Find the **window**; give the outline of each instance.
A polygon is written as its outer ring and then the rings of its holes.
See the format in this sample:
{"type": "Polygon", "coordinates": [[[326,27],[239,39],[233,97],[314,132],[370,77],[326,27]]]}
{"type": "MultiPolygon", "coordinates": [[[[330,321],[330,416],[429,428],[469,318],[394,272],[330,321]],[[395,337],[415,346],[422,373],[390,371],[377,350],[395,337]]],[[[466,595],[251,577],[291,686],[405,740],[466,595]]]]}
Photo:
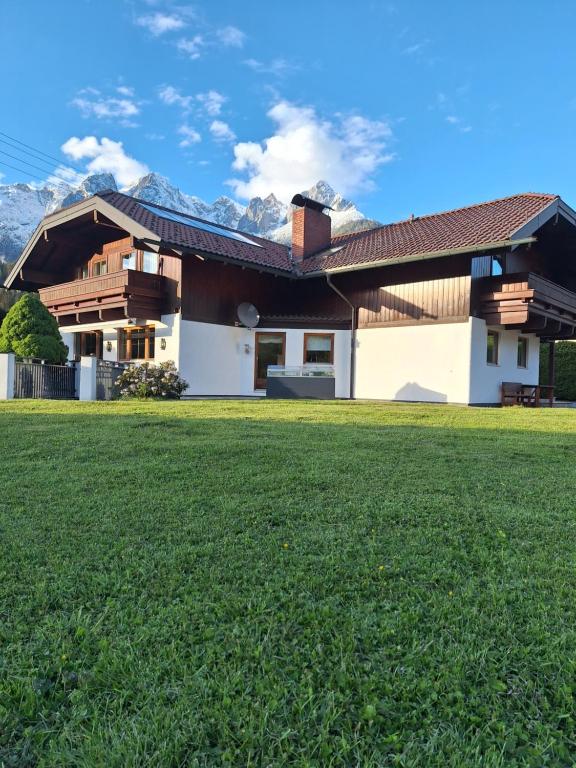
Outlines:
{"type": "Polygon", "coordinates": [[[75,334],[75,352],[77,357],[86,356],[91,356],[99,358],[102,358],[102,331],[96,331],[92,332],[83,332],[75,334]]]}
{"type": "Polygon", "coordinates": [[[487,338],[487,364],[498,365],[499,343],[499,334],[494,331],[488,331],[487,338]]]}
{"type": "Polygon", "coordinates": [[[79,277],[80,279],[84,279],[88,278],[89,274],[88,265],[84,265],[79,268],[79,277]]]}
{"type": "Polygon", "coordinates": [[[92,271],[92,276],[98,276],[105,275],[107,272],[107,263],[105,260],[93,262],[92,271]]]}
{"type": "Polygon", "coordinates": [[[526,337],[518,336],[517,357],[517,366],[521,368],[527,368],[528,356],[528,340],[526,337]]]}
{"type": "Polygon", "coordinates": [[[157,274],[158,270],[158,256],[156,253],[144,251],[142,254],[143,260],[142,271],[153,274],[157,274]]]}
{"type": "Polygon", "coordinates": [[[119,330],[118,344],[120,360],[148,360],[154,358],[155,326],[144,326],[142,327],[134,327],[119,330]]]}
{"type": "Polygon", "coordinates": [[[499,276],[503,274],[504,270],[504,262],[502,256],[492,256],[491,261],[491,276],[499,276]]]}
{"type": "Polygon", "coordinates": [[[124,270],[128,269],[135,270],[136,268],[136,252],[134,251],[127,254],[122,255],[122,269],[124,270]]]}
{"type": "Polygon", "coordinates": [[[308,333],[304,335],[304,363],[323,364],[333,364],[334,334],[312,334],[308,333]]]}

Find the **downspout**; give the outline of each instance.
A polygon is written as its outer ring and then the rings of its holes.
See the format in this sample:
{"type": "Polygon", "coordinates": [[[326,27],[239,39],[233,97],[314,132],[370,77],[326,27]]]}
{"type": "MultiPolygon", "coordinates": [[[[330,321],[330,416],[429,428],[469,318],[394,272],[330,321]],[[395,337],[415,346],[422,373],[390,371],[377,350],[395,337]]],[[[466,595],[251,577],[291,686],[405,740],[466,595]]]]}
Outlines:
{"type": "Polygon", "coordinates": [[[356,308],[344,294],[332,283],[330,273],[325,273],[327,284],[350,308],[351,312],[351,339],[350,362],[350,374],[349,393],[350,399],[355,399],[355,379],[356,357],[356,308]]]}

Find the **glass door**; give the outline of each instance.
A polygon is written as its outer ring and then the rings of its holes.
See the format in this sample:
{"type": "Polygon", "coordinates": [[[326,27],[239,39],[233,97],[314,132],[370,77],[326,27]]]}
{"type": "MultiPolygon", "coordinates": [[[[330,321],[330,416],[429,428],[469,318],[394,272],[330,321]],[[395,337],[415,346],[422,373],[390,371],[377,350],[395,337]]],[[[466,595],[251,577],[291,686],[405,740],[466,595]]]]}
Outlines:
{"type": "Polygon", "coordinates": [[[285,361],[285,333],[275,333],[257,332],[255,335],[255,380],[254,385],[255,389],[265,389],[267,384],[267,369],[269,365],[283,365],[285,361]]]}
{"type": "Polygon", "coordinates": [[[92,332],[83,332],[75,334],[75,353],[77,357],[86,356],[92,356],[101,359],[102,357],[102,346],[103,336],[102,331],[96,331],[92,332]]]}

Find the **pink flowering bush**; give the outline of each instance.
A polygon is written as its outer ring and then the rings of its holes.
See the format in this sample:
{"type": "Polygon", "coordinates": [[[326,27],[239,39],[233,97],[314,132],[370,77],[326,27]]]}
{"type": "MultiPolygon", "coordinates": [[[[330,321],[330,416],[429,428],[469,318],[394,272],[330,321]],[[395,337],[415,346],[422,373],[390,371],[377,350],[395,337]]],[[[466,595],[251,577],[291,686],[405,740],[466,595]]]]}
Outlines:
{"type": "Polygon", "coordinates": [[[117,379],[116,384],[121,397],[145,399],[149,398],[166,399],[178,399],[188,387],[188,383],[180,377],[173,361],[168,361],[155,365],[147,362],[139,365],[133,365],[126,369],[117,379]]]}

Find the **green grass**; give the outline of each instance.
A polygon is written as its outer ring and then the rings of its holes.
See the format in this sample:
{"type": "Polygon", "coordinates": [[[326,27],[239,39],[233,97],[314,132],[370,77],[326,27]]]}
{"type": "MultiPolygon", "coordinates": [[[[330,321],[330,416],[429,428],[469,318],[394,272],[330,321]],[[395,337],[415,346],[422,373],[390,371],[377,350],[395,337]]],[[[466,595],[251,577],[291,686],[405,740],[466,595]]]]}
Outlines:
{"type": "Polygon", "coordinates": [[[541,767],[574,765],[576,753],[576,411],[297,402],[67,403],[22,401],[0,404],[0,766],[28,767],[303,766],[541,767]]]}

